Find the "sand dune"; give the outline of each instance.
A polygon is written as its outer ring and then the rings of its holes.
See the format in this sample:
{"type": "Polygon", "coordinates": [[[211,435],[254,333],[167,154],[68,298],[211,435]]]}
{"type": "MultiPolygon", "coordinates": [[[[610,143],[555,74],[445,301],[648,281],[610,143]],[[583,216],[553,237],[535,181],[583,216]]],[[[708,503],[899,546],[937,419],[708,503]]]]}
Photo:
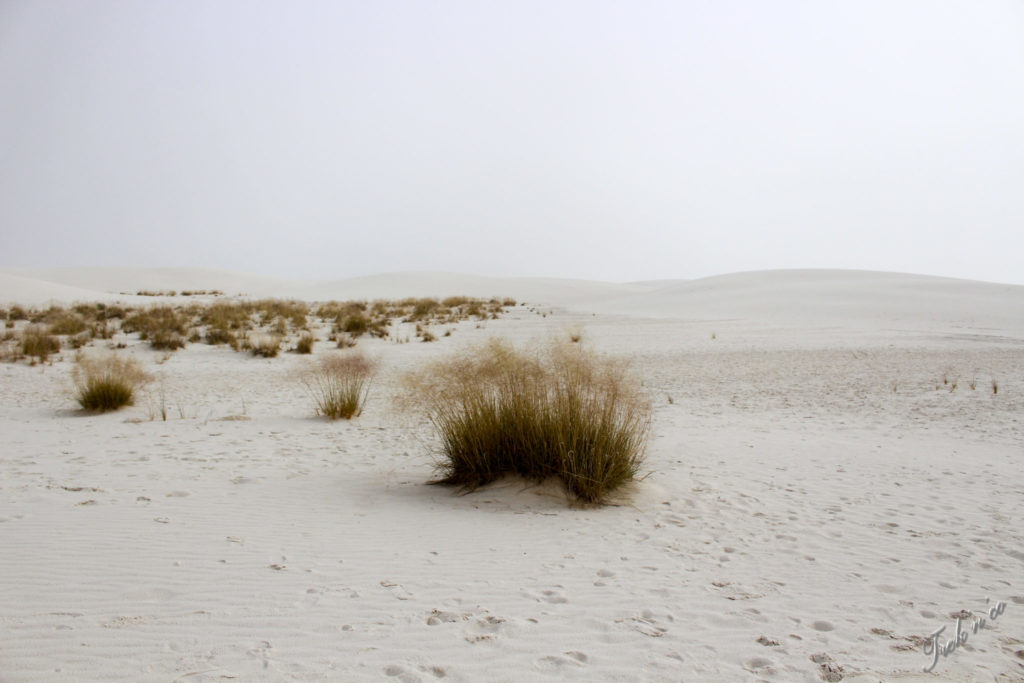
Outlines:
{"type": "Polygon", "coordinates": [[[0,271],[0,305],[16,304],[36,306],[54,302],[68,304],[80,301],[108,301],[125,298],[100,290],[74,286],[63,283],[18,275],[11,272],[0,271]]]}
{"type": "MultiPolygon", "coordinates": [[[[263,359],[194,343],[173,354],[153,351],[134,334],[121,339],[156,378],[133,407],[108,415],[83,415],[69,397],[70,352],[48,364],[0,363],[0,680],[64,680],[739,681],[1024,680],[1024,469],[1024,336],[1020,287],[903,275],[814,271],[739,274],[686,282],[616,284],[414,273],[327,283],[283,283],[276,295],[338,298],[460,293],[511,296],[549,305],[542,312],[516,306],[504,319],[461,322],[435,344],[359,341],[382,366],[364,415],[348,423],[317,420],[297,378],[310,360],[293,354],[263,359]],[[433,443],[428,424],[393,410],[403,372],[496,335],[521,344],[564,334],[580,328],[586,345],[630,358],[655,407],[646,478],[633,487],[628,504],[597,509],[570,508],[555,490],[507,480],[462,497],[430,485],[433,443]],[[950,639],[959,614],[968,628],[998,603],[1006,609],[925,673],[928,636],[939,628],[950,639]]],[[[143,287],[102,273],[43,281],[0,272],[0,298],[94,299],[99,291],[143,287]]],[[[146,287],[255,290],[260,280],[204,280],[187,271],[154,275],[146,287]]],[[[315,356],[337,353],[334,345],[320,340],[315,356]]]]}
{"type": "Polygon", "coordinates": [[[563,306],[654,290],[656,286],[641,284],[621,284],[573,279],[492,277],[476,275],[433,272],[404,272],[352,278],[333,281],[296,281],[202,269],[180,268],[142,269],[120,268],[60,268],[56,269],[0,269],[0,302],[41,303],[53,300],[69,303],[75,300],[101,297],[106,298],[121,292],[152,291],[219,290],[230,296],[241,294],[252,297],[276,297],[312,301],[464,295],[478,297],[510,297],[546,305],[563,306]]]}
{"type": "Polygon", "coordinates": [[[1024,286],[989,283],[918,275],[863,271],[816,270],[782,270],[732,274],[662,285],[651,291],[589,303],[594,310],[658,317],[677,317],[699,319],[723,319],[736,318],[780,323],[813,320],[846,325],[855,324],[964,326],[1024,331],[1024,286]]]}

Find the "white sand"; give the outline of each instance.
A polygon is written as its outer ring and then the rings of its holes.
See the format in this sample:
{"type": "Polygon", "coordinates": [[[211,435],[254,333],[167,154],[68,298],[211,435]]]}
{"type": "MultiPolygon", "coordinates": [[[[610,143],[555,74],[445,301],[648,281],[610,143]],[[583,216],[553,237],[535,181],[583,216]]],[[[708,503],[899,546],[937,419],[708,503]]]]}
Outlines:
{"type": "MultiPolygon", "coordinates": [[[[161,378],[134,407],[102,416],[80,415],[69,395],[70,353],[50,365],[0,364],[0,680],[517,680],[824,680],[832,670],[832,680],[1024,680],[1024,287],[872,273],[780,272],[629,285],[413,274],[322,284],[282,283],[281,296],[336,298],[460,293],[515,296],[533,304],[478,330],[471,321],[433,345],[361,340],[383,365],[365,414],[351,423],[316,420],[294,373],[310,361],[291,354],[268,360],[194,344],[168,358],[134,341],[129,349],[161,378]],[[423,483],[431,477],[429,428],[392,412],[388,399],[402,371],[495,334],[523,343],[580,326],[592,347],[631,356],[657,407],[646,480],[635,486],[628,506],[574,510],[553,490],[506,481],[464,497],[423,483]],[[981,611],[1001,600],[1006,611],[926,674],[920,639],[943,625],[951,638],[959,610],[981,611]],[[151,420],[162,386],[169,415],[151,420]]],[[[126,283],[124,273],[92,271],[90,279],[0,270],[0,301],[86,300],[133,289],[214,288],[260,295],[258,279],[198,281],[195,270],[126,283]]]]}

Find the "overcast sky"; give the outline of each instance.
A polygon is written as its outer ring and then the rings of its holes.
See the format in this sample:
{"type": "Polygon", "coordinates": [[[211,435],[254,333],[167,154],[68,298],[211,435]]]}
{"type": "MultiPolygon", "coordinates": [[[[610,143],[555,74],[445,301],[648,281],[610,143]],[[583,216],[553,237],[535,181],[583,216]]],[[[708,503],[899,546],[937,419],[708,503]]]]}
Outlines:
{"type": "Polygon", "coordinates": [[[404,269],[625,280],[696,277],[746,270],[805,267],[893,270],[1024,284],[1024,3],[1020,0],[653,2],[308,1],[0,0],[0,266],[196,266],[309,278],[339,278],[404,269]]]}

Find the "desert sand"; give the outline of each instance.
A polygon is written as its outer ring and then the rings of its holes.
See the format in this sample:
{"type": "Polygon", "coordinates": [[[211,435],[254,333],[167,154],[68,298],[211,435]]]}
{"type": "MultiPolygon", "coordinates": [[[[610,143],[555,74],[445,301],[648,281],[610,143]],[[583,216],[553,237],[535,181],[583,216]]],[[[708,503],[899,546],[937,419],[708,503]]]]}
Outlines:
{"type": "MultiPolygon", "coordinates": [[[[145,289],[217,288],[228,294],[318,300],[459,294],[514,297],[524,303],[499,320],[458,323],[452,335],[430,344],[363,339],[358,344],[381,365],[364,414],[351,422],[317,419],[297,375],[311,360],[291,353],[268,360],[198,343],[169,355],[127,336],[128,348],[156,377],[133,407],[98,416],[77,411],[71,392],[72,351],[33,367],[24,361],[0,363],[0,681],[78,680],[721,681],[1024,680],[1024,287],[910,275],[845,271],[772,271],[684,281],[628,283],[410,273],[326,282],[301,282],[189,269],[0,269],[0,304],[122,300],[139,305],[163,299],[120,294],[145,289]],[[629,358],[656,408],[644,477],[616,506],[572,507],[557,489],[507,480],[466,495],[430,485],[435,445],[428,423],[392,408],[402,373],[496,335],[525,345],[565,334],[579,329],[587,346],[629,358]],[[959,614],[967,642],[933,661],[925,645],[942,626],[941,644],[954,637],[959,614]]],[[[320,341],[314,355],[336,353],[333,343],[320,341]]]]}

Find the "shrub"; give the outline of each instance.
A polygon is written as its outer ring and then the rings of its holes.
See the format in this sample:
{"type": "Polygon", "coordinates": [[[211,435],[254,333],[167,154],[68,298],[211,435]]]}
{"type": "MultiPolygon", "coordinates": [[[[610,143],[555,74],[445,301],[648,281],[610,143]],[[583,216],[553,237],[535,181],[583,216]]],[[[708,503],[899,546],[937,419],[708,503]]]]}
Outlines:
{"type": "Polygon", "coordinates": [[[301,380],[314,401],[316,414],[333,419],[350,419],[357,416],[362,412],[375,368],[375,364],[357,351],[324,358],[316,368],[307,373],[301,380]]]}
{"type": "Polygon", "coordinates": [[[84,410],[103,412],[117,409],[123,406],[132,404],[135,390],[147,381],[148,377],[134,358],[111,355],[100,358],[89,358],[79,354],[72,372],[78,402],[84,410]]]}
{"type": "Polygon", "coordinates": [[[25,356],[35,357],[41,362],[46,360],[51,353],[55,353],[59,351],[61,347],[59,339],[56,337],[47,333],[42,327],[33,325],[26,327],[22,334],[21,343],[21,353],[25,356]]]}
{"type": "Polygon", "coordinates": [[[407,378],[411,405],[424,407],[441,440],[440,478],[431,483],[455,485],[469,491],[510,473],[537,482],[553,477],[559,478],[566,493],[582,503],[604,503],[610,493],[639,474],[650,423],[650,407],[624,364],[595,355],[579,345],[553,344],[538,354],[520,350],[496,340],[487,345],[440,362],[407,378]]]}
{"type": "Polygon", "coordinates": [[[28,315],[24,308],[18,305],[14,305],[9,309],[8,314],[8,318],[10,321],[23,320],[27,319],[28,315]]]}

